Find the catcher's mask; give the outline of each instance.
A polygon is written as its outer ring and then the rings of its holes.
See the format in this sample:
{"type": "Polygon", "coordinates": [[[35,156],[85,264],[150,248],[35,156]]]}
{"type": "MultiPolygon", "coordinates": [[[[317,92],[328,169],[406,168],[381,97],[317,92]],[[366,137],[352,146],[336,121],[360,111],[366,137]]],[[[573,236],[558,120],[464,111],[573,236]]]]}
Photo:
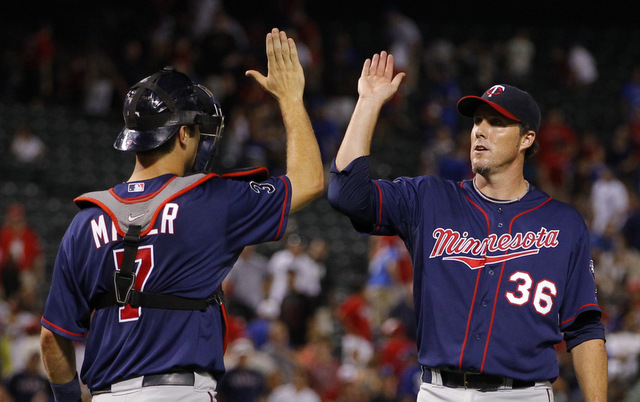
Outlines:
{"type": "Polygon", "coordinates": [[[156,73],[145,78],[130,88],[124,102],[123,113],[125,126],[116,139],[114,146],[117,150],[139,152],[157,148],[168,140],[184,125],[198,125],[200,130],[200,142],[193,171],[208,173],[212,167],[216,149],[224,127],[224,118],[220,105],[211,92],[203,86],[194,83],[184,74],[177,71],[172,67],[166,67],[156,73]]]}

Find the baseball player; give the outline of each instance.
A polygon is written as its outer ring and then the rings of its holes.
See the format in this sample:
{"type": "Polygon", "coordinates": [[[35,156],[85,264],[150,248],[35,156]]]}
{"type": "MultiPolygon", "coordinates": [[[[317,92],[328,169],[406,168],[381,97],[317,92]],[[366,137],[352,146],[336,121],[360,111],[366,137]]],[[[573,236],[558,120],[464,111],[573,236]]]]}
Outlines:
{"type": "Polygon", "coordinates": [[[365,61],[358,84],[359,98],[331,171],[329,199],[333,207],[349,216],[357,231],[379,235],[400,235],[411,254],[414,267],[414,300],[417,323],[418,359],[422,367],[422,382],[417,401],[553,401],[552,384],[559,372],[554,345],[564,340],[572,356],[578,382],[587,401],[605,401],[607,385],[607,362],[589,245],[589,234],[583,219],[574,208],[556,200],[530,185],[523,176],[524,157],[531,152],[540,122],[540,109],[529,93],[508,85],[494,85],[480,97],[466,96],[458,102],[458,111],[472,120],[470,159],[475,175],[472,180],[457,182],[426,176],[412,178],[402,177],[393,181],[370,180],[368,155],[376,121],[382,105],[396,93],[405,73],[393,74],[393,57],[384,51],[365,61]]]}
{"type": "Polygon", "coordinates": [[[209,172],[217,141],[222,134],[224,117],[218,103],[210,92],[173,68],[166,68],[142,80],[131,88],[124,102],[124,126],[114,145],[117,150],[136,152],[136,164],[129,180],[108,190],[86,194],[74,200],[81,209],[72,222],[62,240],[55,264],[50,291],[43,314],[41,342],[44,363],[57,401],[80,401],[81,393],[75,363],[74,341],[87,341],[80,377],[91,391],[94,401],[213,401],[217,383],[223,374],[225,316],[220,286],[245,246],[281,238],[286,228],[288,215],[320,195],[323,189],[323,170],[318,147],[303,101],[304,77],[294,41],[283,31],[274,28],[266,37],[268,76],[252,70],[246,72],[278,100],[287,134],[287,175],[270,178],[264,169],[222,176],[209,172]]]}

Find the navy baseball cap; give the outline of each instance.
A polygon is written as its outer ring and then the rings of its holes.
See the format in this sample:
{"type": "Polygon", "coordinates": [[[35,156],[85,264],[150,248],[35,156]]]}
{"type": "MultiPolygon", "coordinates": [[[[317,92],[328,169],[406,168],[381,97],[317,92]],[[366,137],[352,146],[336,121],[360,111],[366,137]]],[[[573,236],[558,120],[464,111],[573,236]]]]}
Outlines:
{"type": "Polygon", "coordinates": [[[490,106],[501,114],[524,125],[537,133],[541,122],[541,114],[540,109],[537,103],[529,93],[513,86],[502,84],[493,86],[483,93],[482,97],[474,96],[465,96],[458,101],[457,106],[459,113],[466,117],[473,117],[474,113],[478,106],[484,103],[490,106]]]}

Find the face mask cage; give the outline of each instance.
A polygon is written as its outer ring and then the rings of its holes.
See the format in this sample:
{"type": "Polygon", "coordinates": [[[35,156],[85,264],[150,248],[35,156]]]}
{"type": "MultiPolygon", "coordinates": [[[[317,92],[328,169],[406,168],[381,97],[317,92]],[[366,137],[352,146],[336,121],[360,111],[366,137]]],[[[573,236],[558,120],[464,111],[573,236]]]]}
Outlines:
{"type": "Polygon", "coordinates": [[[224,129],[224,118],[221,108],[214,98],[212,93],[206,88],[196,83],[196,91],[205,107],[204,111],[195,116],[194,123],[199,125],[200,133],[200,141],[193,170],[199,173],[209,173],[213,167],[213,163],[217,154],[217,148],[224,129]]]}
{"type": "Polygon", "coordinates": [[[213,135],[201,133],[200,140],[193,168],[194,173],[210,173],[212,169],[215,158],[217,154],[217,147],[220,139],[220,135],[213,135]]]}

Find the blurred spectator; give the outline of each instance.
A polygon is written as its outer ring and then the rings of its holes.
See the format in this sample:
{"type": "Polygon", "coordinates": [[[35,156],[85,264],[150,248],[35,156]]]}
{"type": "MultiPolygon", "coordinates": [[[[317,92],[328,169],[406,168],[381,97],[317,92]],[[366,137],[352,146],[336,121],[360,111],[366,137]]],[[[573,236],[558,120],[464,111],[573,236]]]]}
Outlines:
{"type": "Polygon", "coordinates": [[[191,27],[191,32],[194,38],[198,39],[200,38],[212,30],[214,26],[215,17],[218,12],[221,12],[224,6],[222,0],[201,0],[189,3],[190,8],[190,14],[194,20],[194,22],[191,27]]]}
{"type": "Polygon", "coordinates": [[[568,53],[568,63],[571,74],[571,83],[579,88],[591,86],[598,78],[598,71],[597,62],[591,51],[586,48],[584,44],[581,43],[575,40],[569,48],[568,53]]]}
{"type": "Polygon", "coordinates": [[[617,178],[609,167],[604,167],[600,172],[600,174],[593,184],[590,200],[592,209],[593,219],[591,227],[591,231],[597,234],[603,233],[608,224],[612,224],[615,230],[619,230],[624,223],[629,205],[629,192],[623,183],[617,178]]]}
{"type": "Polygon", "coordinates": [[[611,168],[614,173],[623,183],[631,188],[638,188],[638,163],[640,155],[640,149],[634,140],[632,136],[631,130],[629,125],[625,123],[620,125],[616,128],[607,148],[605,161],[611,168]]]}
{"type": "Polygon", "coordinates": [[[15,292],[22,287],[33,289],[40,285],[44,275],[44,254],[39,236],[27,221],[25,206],[19,203],[13,203],[7,208],[4,223],[0,231],[0,276],[5,297],[9,298],[15,292]]]}
{"type": "Polygon", "coordinates": [[[35,164],[42,161],[45,156],[46,147],[43,141],[39,137],[35,135],[32,129],[28,125],[24,124],[17,127],[11,141],[10,150],[13,157],[17,162],[24,164],[35,164]]]}
{"type": "Polygon", "coordinates": [[[122,81],[117,81],[117,89],[118,93],[123,99],[129,88],[138,82],[143,77],[148,75],[144,59],[144,49],[143,45],[139,39],[131,38],[124,43],[123,42],[120,57],[116,60],[119,77],[122,81]]]}
{"type": "Polygon", "coordinates": [[[339,144],[342,139],[343,130],[331,117],[324,99],[316,99],[311,103],[310,110],[310,119],[320,148],[322,159],[325,164],[330,163],[335,156],[339,144]]]}
{"type": "Polygon", "coordinates": [[[43,23],[36,31],[29,34],[24,40],[21,54],[22,66],[20,84],[20,88],[17,92],[20,96],[20,100],[36,106],[41,106],[53,96],[54,86],[54,56],[56,55],[53,32],[55,26],[51,23],[43,23]]]}
{"type": "Polygon", "coordinates": [[[210,29],[199,32],[198,45],[199,53],[206,56],[197,58],[194,67],[196,72],[206,78],[208,74],[215,75],[219,75],[227,71],[232,71],[238,68],[242,68],[246,53],[248,52],[249,40],[244,27],[231,15],[222,7],[218,7],[213,14],[210,23],[210,29]]]}
{"type": "MultiPolygon", "coordinates": [[[[256,311],[256,317],[247,322],[245,329],[246,336],[250,338],[256,348],[261,349],[268,341],[272,324],[276,322],[280,311],[280,307],[273,299],[263,299],[260,303],[256,311]]],[[[287,343],[288,341],[288,332],[287,334],[287,343]]]]}
{"type": "Polygon", "coordinates": [[[249,402],[258,402],[262,401],[267,392],[265,376],[261,372],[254,368],[250,367],[251,359],[254,355],[254,347],[248,339],[238,339],[230,345],[230,352],[235,356],[237,360],[235,364],[227,370],[225,374],[218,384],[216,397],[219,402],[234,402],[238,401],[249,402]]]}
{"type": "Polygon", "coordinates": [[[506,41],[504,49],[507,72],[510,81],[516,86],[523,87],[527,87],[533,70],[533,62],[535,54],[535,45],[530,36],[530,32],[525,28],[519,28],[513,37],[506,41]]]}
{"type": "MultiPolygon", "coordinates": [[[[593,247],[593,252],[594,258],[597,258],[597,280],[598,288],[603,304],[609,302],[610,298],[617,298],[622,297],[621,290],[635,283],[640,283],[640,252],[633,248],[628,247],[622,235],[612,225],[608,225],[604,235],[607,239],[609,245],[601,241],[599,250],[597,249],[598,245],[593,247]]],[[[620,313],[616,312],[612,315],[608,317],[607,324],[610,329],[616,329],[622,325],[619,322],[624,311],[620,313]]]]}
{"type": "Polygon", "coordinates": [[[400,399],[400,402],[412,402],[416,401],[422,380],[422,370],[420,365],[417,360],[417,350],[411,357],[405,368],[399,377],[398,382],[397,394],[400,399]]]}
{"type": "Polygon", "coordinates": [[[558,105],[548,110],[537,134],[536,140],[539,144],[539,150],[535,156],[537,163],[539,184],[543,190],[556,197],[567,199],[567,193],[570,189],[574,170],[573,161],[579,141],[575,130],[566,122],[564,110],[558,105]]]}
{"type": "Polygon", "coordinates": [[[46,401],[53,397],[50,388],[49,381],[43,373],[41,360],[39,352],[32,352],[29,356],[23,369],[12,375],[7,384],[7,389],[16,402],[31,402],[35,401],[37,396],[41,400],[46,401]]]}
{"type": "Polygon", "coordinates": [[[305,51],[305,58],[300,60],[305,70],[306,88],[308,88],[310,93],[322,92],[322,86],[321,75],[323,67],[323,36],[321,28],[318,21],[310,17],[305,8],[303,3],[297,3],[293,2],[288,13],[289,22],[294,29],[294,39],[298,44],[298,46],[303,45],[302,49],[305,51]]]}
{"type": "Polygon", "coordinates": [[[630,192],[629,212],[626,217],[620,232],[624,238],[627,245],[635,250],[640,251],[640,198],[637,192],[630,192]]]}
{"type": "Polygon", "coordinates": [[[313,305],[310,297],[298,290],[296,284],[300,272],[293,266],[289,266],[286,271],[287,283],[287,290],[281,302],[279,319],[285,324],[288,329],[290,342],[291,346],[295,349],[302,347],[307,342],[307,334],[308,324],[312,317],[313,313],[313,305]]]}
{"type": "Polygon", "coordinates": [[[386,20],[385,33],[388,44],[388,49],[389,53],[394,55],[395,68],[399,71],[403,71],[407,73],[405,83],[403,90],[411,92],[416,89],[418,84],[420,55],[422,51],[422,33],[418,25],[414,19],[396,7],[390,6],[386,12],[386,20]]]}
{"type": "Polygon", "coordinates": [[[394,376],[399,377],[402,373],[411,363],[411,357],[417,353],[417,347],[415,341],[408,337],[401,321],[394,318],[389,318],[381,325],[381,333],[382,337],[377,347],[378,363],[387,366],[391,368],[394,376]]]}
{"type": "MultiPolygon", "coordinates": [[[[371,307],[371,325],[379,327],[388,316],[390,307],[396,304],[401,295],[401,283],[399,279],[399,270],[400,250],[396,243],[397,237],[373,236],[369,238],[371,253],[369,260],[368,272],[369,276],[366,284],[365,295],[368,303],[371,307]]],[[[403,243],[400,247],[404,247],[403,243]]]]}
{"type": "Polygon", "coordinates": [[[431,40],[426,43],[422,58],[425,71],[427,72],[427,76],[433,75],[433,69],[443,69],[449,71],[454,75],[457,75],[459,66],[456,58],[458,49],[452,40],[447,37],[439,37],[431,40]]]}
{"type": "Polygon", "coordinates": [[[623,319],[623,326],[617,331],[607,334],[607,352],[609,357],[608,370],[610,385],[609,395],[611,400],[622,400],[628,390],[627,384],[635,382],[640,374],[638,361],[640,357],[640,332],[638,324],[637,312],[628,312],[623,319]]]}
{"type": "Polygon", "coordinates": [[[445,179],[458,182],[472,177],[472,172],[468,156],[468,152],[470,148],[469,137],[466,135],[458,135],[454,140],[455,147],[452,151],[441,156],[437,166],[438,176],[445,179]]]}
{"type": "Polygon", "coordinates": [[[314,308],[319,306],[321,304],[327,304],[329,295],[327,294],[332,290],[333,284],[327,273],[327,268],[326,263],[331,250],[331,245],[329,241],[322,237],[318,236],[313,238],[312,238],[307,249],[307,253],[312,260],[316,265],[316,269],[307,271],[304,273],[310,276],[309,282],[314,284],[314,288],[308,289],[308,294],[313,300],[314,308]],[[316,283],[320,283],[320,290],[315,287],[316,283]]]}
{"type": "Polygon", "coordinates": [[[292,380],[277,387],[273,390],[267,398],[267,402],[321,402],[321,398],[314,390],[310,388],[309,383],[308,372],[302,367],[297,367],[294,371],[292,380]]]}
{"type": "Polygon", "coordinates": [[[15,402],[15,401],[11,396],[6,387],[4,383],[0,383],[0,402],[15,402]]]}
{"type": "Polygon", "coordinates": [[[352,283],[352,292],[337,306],[336,315],[339,322],[343,327],[346,334],[352,334],[371,342],[373,341],[373,332],[371,326],[371,308],[367,301],[365,293],[366,288],[364,283],[352,283]]]}
{"type": "Polygon", "coordinates": [[[338,370],[340,366],[340,361],[334,354],[332,339],[328,336],[319,332],[313,331],[306,345],[298,351],[298,361],[302,366],[306,368],[309,374],[309,383],[311,388],[320,395],[323,400],[335,400],[338,390],[338,370]]]}
{"type": "Polygon", "coordinates": [[[554,86],[565,88],[571,85],[571,81],[572,77],[571,68],[569,64],[567,50],[562,46],[558,44],[553,44],[550,49],[548,56],[550,60],[550,65],[548,71],[548,78],[550,83],[554,86]]]}
{"type": "Polygon", "coordinates": [[[310,298],[314,298],[320,295],[321,289],[321,282],[324,275],[324,268],[311,258],[307,252],[308,240],[296,233],[292,233],[287,236],[285,248],[274,253],[269,260],[268,269],[271,276],[271,282],[268,297],[281,303],[290,288],[288,269],[293,269],[296,273],[293,285],[296,291],[310,298]]]}
{"type": "Polygon", "coordinates": [[[342,326],[343,332],[340,343],[341,347],[341,359],[342,365],[352,366],[356,369],[366,367],[374,357],[374,332],[372,328],[371,307],[368,303],[365,293],[366,289],[365,285],[361,283],[354,283],[352,292],[337,307],[336,314],[339,322],[342,326]]]}
{"type": "Polygon", "coordinates": [[[83,109],[87,116],[94,117],[105,117],[109,116],[111,112],[116,89],[114,83],[117,77],[116,68],[110,57],[101,48],[93,48],[87,55],[85,69],[83,96],[83,109]]]}
{"type": "Polygon", "coordinates": [[[606,165],[606,148],[598,132],[590,128],[584,130],[579,135],[580,140],[578,144],[578,148],[574,163],[573,188],[571,201],[585,216],[590,221],[592,213],[590,204],[585,208],[585,200],[588,200],[593,182],[597,178],[599,173],[606,165]]]}
{"type": "Polygon", "coordinates": [[[389,318],[395,318],[400,321],[405,329],[405,334],[409,339],[416,340],[416,322],[413,299],[413,283],[406,283],[403,287],[402,296],[394,306],[391,306],[389,313],[389,318]]]}
{"type": "Polygon", "coordinates": [[[631,68],[628,76],[625,82],[623,82],[620,93],[620,107],[623,117],[627,123],[638,123],[637,119],[640,108],[640,64],[634,64],[631,68]]]}
{"type": "Polygon", "coordinates": [[[0,342],[2,346],[0,350],[2,375],[9,375],[23,370],[31,353],[40,350],[40,312],[38,308],[39,300],[35,292],[22,288],[11,295],[4,303],[0,304],[0,342]]]}
{"type": "Polygon", "coordinates": [[[342,336],[341,343],[341,360],[343,365],[353,366],[356,370],[367,368],[374,359],[375,349],[373,342],[353,332],[347,332],[342,336]]]}
{"type": "Polygon", "coordinates": [[[276,368],[275,372],[274,385],[291,382],[296,369],[296,357],[295,352],[291,347],[288,327],[281,320],[273,320],[269,325],[267,341],[258,349],[266,354],[273,362],[276,368]]]}
{"type": "Polygon", "coordinates": [[[370,400],[373,402],[401,402],[398,395],[398,378],[394,373],[391,367],[383,365],[378,368],[376,375],[379,380],[374,389],[372,389],[370,400]]]}
{"type": "MultiPolygon", "coordinates": [[[[425,143],[422,147],[421,158],[422,167],[424,174],[433,175],[439,175],[440,164],[443,159],[454,152],[456,146],[453,134],[450,128],[442,124],[438,123],[434,126],[430,127],[428,133],[422,133],[428,136],[424,138],[425,143]]],[[[435,107],[439,110],[441,109],[440,105],[436,106],[432,104],[426,108],[428,109],[435,107]]],[[[430,113],[426,109],[424,113],[430,113]]],[[[436,119],[440,122],[440,116],[436,119]]]]}
{"type": "Polygon", "coordinates": [[[428,98],[431,102],[435,102],[438,106],[439,122],[447,128],[451,134],[458,131],[459,127],[459,115],[456,105],[461,96],[461,90],[459,81],[451,72],[442,66],[438,66],[431,70],[430,74],[425,81],[426,86],[425,88],[428,98]]]}
{"type": "Polygon", "coordinates": [[[268,258],[256,251],[256,246],[249,246],[244,249],[223,284],[227,305],[228,311],[249,321],[254,319],[261,302],[266,298],[266,289],[268,278],[267,265],[268,267],[268,258]]]}

